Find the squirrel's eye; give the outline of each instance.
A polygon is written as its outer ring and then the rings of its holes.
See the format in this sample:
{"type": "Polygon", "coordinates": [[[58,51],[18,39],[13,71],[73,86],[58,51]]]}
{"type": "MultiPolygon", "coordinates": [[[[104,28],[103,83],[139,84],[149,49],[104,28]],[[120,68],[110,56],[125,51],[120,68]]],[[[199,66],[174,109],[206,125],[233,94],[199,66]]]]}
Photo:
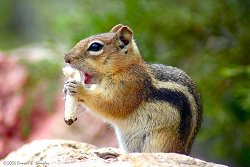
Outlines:
{"type": "Polygon", "coordinates": [[[92,43],[89,47],[88,50],[88,51],[92,51],[96,52],[99,51],[103,48],[103,45],[97,42],[92,43]]]}

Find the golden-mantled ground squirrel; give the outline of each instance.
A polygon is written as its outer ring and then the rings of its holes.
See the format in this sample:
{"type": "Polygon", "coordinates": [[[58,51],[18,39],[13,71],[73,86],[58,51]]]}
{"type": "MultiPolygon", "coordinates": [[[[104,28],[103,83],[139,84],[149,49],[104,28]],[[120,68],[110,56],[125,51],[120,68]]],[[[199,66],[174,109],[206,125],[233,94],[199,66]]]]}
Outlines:
{"type": "Polygon", "coordinates": [[[85,75],[84,84],[76,81],[70,81],[65,83],[65,92],[76,97],[78,101],[84,103],[91,111],[91,113],[99,117],[113,125],[115,129],[119,143],[120,148],[125,152],[172,152],[184,154],[189,154],[194,139],[200,126],[202,117],[202,105],[200,95],[190,77],[181,70],[174,67],[157,64],[149,64],[144,61],[133,39],[133,32],[129,27],[119,24],[112,28],[110,32],[92,36],[82,40],[74,46],[72,50],[65,55],[64,59],[70,66],[79,70],[85,75]]]}

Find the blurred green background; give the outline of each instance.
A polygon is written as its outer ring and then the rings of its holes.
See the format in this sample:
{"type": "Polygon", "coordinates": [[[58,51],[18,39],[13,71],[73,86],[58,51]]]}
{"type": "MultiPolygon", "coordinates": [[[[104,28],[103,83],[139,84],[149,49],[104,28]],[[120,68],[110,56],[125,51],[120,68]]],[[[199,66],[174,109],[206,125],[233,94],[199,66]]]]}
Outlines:
{"type": "MultiPolygon", "coordinates": [[[[196,157],[200,157],[205,160],[237,166],[248,166],[250,162],[250,0],[211,0],[207,1],[195,0],[190,1],[178,0],[174,1],[160,0],[151,1],[147,0],[126,0],[122,1],[110,0],[105,1],[101,0],[14,0],[0,0],[0,50],[7,52],[25,46],[45,46],[54,51],[48,62],[40,61],[35,65],[27,65],[33,73],[34,84],[43,78],[48,77],[53,84],[58,79],[57,75],[61,73],[60,69],[63,64],[63,53],[67,52],[71,47],[80,40],[91,35],[108,31],[115,25],[119,23],[128,25],[133,29],[135,38],[141,52],[146,61],[165,64],[178,67],[184,70],[193,78],[201,92],[204,105],[203,123],[196,139],[192,155],[196,157]],[[46,72],[40,73],[46,68],[46,72]]],[[[61,89],[61,87],[53,85],[49,90],[61,89]]]]}

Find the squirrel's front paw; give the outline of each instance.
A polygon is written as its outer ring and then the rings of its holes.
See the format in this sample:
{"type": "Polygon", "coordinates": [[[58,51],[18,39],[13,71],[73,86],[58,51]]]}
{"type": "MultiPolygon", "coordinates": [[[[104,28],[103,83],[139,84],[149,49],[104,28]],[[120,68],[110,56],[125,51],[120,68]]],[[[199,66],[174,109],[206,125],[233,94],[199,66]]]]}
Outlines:
{"type": "Polygon", "coordinates": [[[63,90],[65,94],[70,94],[68,95],[74,96],[78,94],[80,89],[83,87],[81,82],[78,82],[74,80],[72,81],[67,81],[64,86],[64,90],[63,90]]]}

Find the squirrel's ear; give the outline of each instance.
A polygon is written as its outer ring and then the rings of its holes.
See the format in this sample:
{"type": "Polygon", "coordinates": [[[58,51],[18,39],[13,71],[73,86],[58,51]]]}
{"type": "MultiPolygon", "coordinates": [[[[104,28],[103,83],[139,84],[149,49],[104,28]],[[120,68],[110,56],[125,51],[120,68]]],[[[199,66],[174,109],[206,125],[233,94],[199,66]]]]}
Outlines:
{"type": "Polygon", "coordinates": [[[132,42],[133,34],[132,30],[127,26],[123,26],[115,33],[117,33],[119,41],[120,41],[120,46],[118,47],[123,48],[132,42]]]}
{"type": "Polygon", "coordinates": [[[115,26],[109,31],[115,33],[122,27],[124,26],[121,24],[119,24],[115,26]]]}

